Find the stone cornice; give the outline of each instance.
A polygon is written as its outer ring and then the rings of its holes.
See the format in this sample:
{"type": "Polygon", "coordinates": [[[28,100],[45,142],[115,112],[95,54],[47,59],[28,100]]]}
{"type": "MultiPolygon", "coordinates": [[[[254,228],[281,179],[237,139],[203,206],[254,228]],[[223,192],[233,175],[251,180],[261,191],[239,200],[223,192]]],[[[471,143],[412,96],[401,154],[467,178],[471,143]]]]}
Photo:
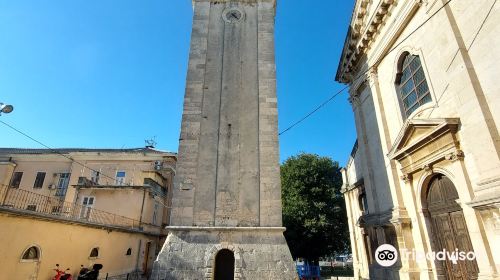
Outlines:
{"type": "Polygon", "coordinates": [[[271,3],[275,5],[277,0],[192,0],[193,6],[195,3],[196,2],[202,2],[221,3],[228,3],[232,2],[233,3],[237,2],[242,3],[271,3]]]}
{"type": "Polygon", "coordinates": [[[387,20],[387,15],[396,0],[380,0],[379,4],[367,24],[365,28],[363,28],[363,23],[367,13],[366,8],[367,4],[367,0],[358,0],[359,5],[356,5],[357,9],[353,13],[351,25],[344,45],[344,48],[336,76],[336,80],[343,83],[347,83],[351,82],[352,76],[349,75],[362,56],[365,54],[369,45],[375,38],[380,28],[387,20]]]}
{"type": "MultiPolygon", "coordinates": [[[[359,64],[365,57],[369,49],[372,50],[370,55],[367,59],[368,66],[376,66],[395,43],[399,36],[413,16],[422,4],[422,0],[408,0],[404,1],[392,0],[380,0],[379,4],[367,22],[366,19],[366,12],[361,4],[356,6],[344,46],[335,79],[340,82],[345,83],[352,83],[359,69],[359,64]],[[381,32],[382,27],[386,28],[381,32]],[[389,21],[390,17],[394,20],[389,21]]],[[[366,0],[357,0],[358,4],[366,0]]]]}
{"type": "Polygon", "coordinates": [[[447,132],[456,133],[461,120],[457,118],[447,118],[445,119],[427,119],[423,120],[419,119],[415,120],[407,120],[403,126],[391,150],[387,155],[391,159],[399,160],[404,157],[425,145],[444,133],[449,133],[447,132]],[[431,128],[428,133],[408,145],[404,143],[406,139],[411,132],[413,127],[426,126],[431,128]]]}
{"type": "Polygon", "coordinates": [[[168,226],[165,228],[169,231],[187,231],[191,232],[196,231],[241,231],[246,232],[244,231],[257,232],[283,232],[287,229],[284,227],[229,227],[224,227],[216,226],[212,227],[204,226],[168,226]]]}

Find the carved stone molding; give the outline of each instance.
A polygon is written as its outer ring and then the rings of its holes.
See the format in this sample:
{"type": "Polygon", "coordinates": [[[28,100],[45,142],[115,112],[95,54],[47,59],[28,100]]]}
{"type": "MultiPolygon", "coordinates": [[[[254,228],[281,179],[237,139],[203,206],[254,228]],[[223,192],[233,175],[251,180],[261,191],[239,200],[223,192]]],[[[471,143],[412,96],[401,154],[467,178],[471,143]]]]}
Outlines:
{"type": "Polygon", "coordinates": [[[464,159],[464,153],[463,151],[458,149],[458,150],[455,151],[446,155],[445,158],[447,160],[454,162],[460,160],[460,161],[464,159]]]}
{"type": "Polygon", "coordinates": [[[353,109],[361,105],[361,102],[359,94],[355,93],[354,93],[350,95],[348,99],[349,103],[352,105],[353,109]]]}
{"type": "Polygon", "coordinates": [[[366,8],[369,1],[361,0],[360,2],[360,6],[355,9],[350,31],[343,50],[341,65],[340,67],[346,70],[341,74],[343,75],[336,77],[343,82],[347,82],[349,78],[346,74],[352,73],[355,66],[366,51],[372,41],[377,35],[377,33],[388,17],[389,12],[395,1],[393,0],[382,0],[374,12],[369,21],[365,23],[367,12],[366,8]]]}
{"type": "Polygon", "coordinates": [[[432,165],[428,164],[427,164],[423,166],[423,170],[426,172],[431,172],[432,174],[433,170],[432,165]]]}
{"type": "Polygon", "coordinates": [[[407,174],[403,174],[401,177],[401,178],[405,183],[409,183],[413,178],[412,174],[405,173],[407,174]]]}
{"type": "Polygon", "coordinates": [[[378,80],[378,72],[376,68],[372,67],[371,67],[367,73],[366,75],[367,79],[366,79],[369,83],[370,85],[374,85],[378,80]]]}
{"type": "Polygon", "coordinates": [[[421,170],[428,172],[432,172],[432,166],[438,162],[444,160],[462,160],[464,155],[456,136],[457,130],[460,123],[458,119],[420,119],[418,120],[409,120],[403,127],[388,155],[389,159],[398,161],[401,167],[401,174],[411,174],[421,170]]]}

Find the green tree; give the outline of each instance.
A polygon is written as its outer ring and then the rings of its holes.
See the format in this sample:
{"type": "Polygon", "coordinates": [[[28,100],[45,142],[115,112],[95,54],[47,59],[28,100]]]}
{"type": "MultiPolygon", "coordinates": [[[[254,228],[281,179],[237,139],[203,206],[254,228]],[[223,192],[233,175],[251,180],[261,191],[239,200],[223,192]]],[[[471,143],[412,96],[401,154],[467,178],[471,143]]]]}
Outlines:
{"type": "Polygon", "coordinates": [[[345,203],[340,191],[342,179],[338,163],[327,157],[321,157],[317,155],[303,153],[291,157],[282,164],[281,169],[283,212],[283,223],[287,229],[285,236],[294,258],[300,257],[316,264],[319,258],[349,251],[350,244],[345,203]]]}

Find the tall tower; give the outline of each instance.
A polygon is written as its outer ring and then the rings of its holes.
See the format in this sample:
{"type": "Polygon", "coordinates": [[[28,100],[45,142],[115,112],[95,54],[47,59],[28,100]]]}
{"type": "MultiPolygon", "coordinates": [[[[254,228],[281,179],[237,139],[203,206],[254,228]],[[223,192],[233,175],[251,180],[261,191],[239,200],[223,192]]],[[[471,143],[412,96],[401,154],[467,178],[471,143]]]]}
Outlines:
{"type": "Polygon", "coordinates": [[[236,279],[296,279],[296,274],[292,258],[283,234],[279,161],[274,34],[275,0],[194,0],[194,18],[177,167],[174,185],[169,234],[154,267],[153,279],[227,279],[222,275],[232,275],[236,279]]]}

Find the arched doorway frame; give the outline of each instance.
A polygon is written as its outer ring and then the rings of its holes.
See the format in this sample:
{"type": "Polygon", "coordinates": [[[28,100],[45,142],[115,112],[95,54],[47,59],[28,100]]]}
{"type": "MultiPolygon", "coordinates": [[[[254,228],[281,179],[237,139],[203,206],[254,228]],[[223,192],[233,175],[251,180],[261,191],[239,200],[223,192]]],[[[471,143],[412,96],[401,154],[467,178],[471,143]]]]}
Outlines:
{"type": "Polygon", "coordinates": [[[229,244],[218,244],[211,247],[206,254],[205,259],[205,279],[214,279],[215,260],[217,255],[220,250],[226,249],[233,252],[235,260],[235,264],[234,277],[235,280],[241,280],[242,260],[240,250],[233,245],[229,244]]]}
{"type": "MultiPolygon", "coordinates": [[[[424,225],[425,239],[427,252],[436,251],[437,246],[433,237],[433,227],[430,212],[428,208],[428,204],[427,198],[431,185],[433,179],[441,175],[447,177],[453,185],[458,195],[457,203],[460,207],[465,216],[464,208],[467,207],[463,201],[470,201],[471,197],[463,197],[469,193],[468,190],[460,188],[463,185],[456,182],[460,180],[447,169],[438,166],[429,168],[423,172],[417,185],[417,193],[419,194],[417,197],[417,204],[419,208],[420,217],[422,220],[424,225]]],[[[440,261],[434,261],[432,264],[432,269],[437,280],[438,279],[447,279],[445,269],[440,261]]],[[[465,218],[465,223],[469,231],[469,239],[470,237],[471,221],[465,218]]],[[[473,250],[477,253],[475,250],[476,247],[471,237],[471,243],[473,250]]]]}

